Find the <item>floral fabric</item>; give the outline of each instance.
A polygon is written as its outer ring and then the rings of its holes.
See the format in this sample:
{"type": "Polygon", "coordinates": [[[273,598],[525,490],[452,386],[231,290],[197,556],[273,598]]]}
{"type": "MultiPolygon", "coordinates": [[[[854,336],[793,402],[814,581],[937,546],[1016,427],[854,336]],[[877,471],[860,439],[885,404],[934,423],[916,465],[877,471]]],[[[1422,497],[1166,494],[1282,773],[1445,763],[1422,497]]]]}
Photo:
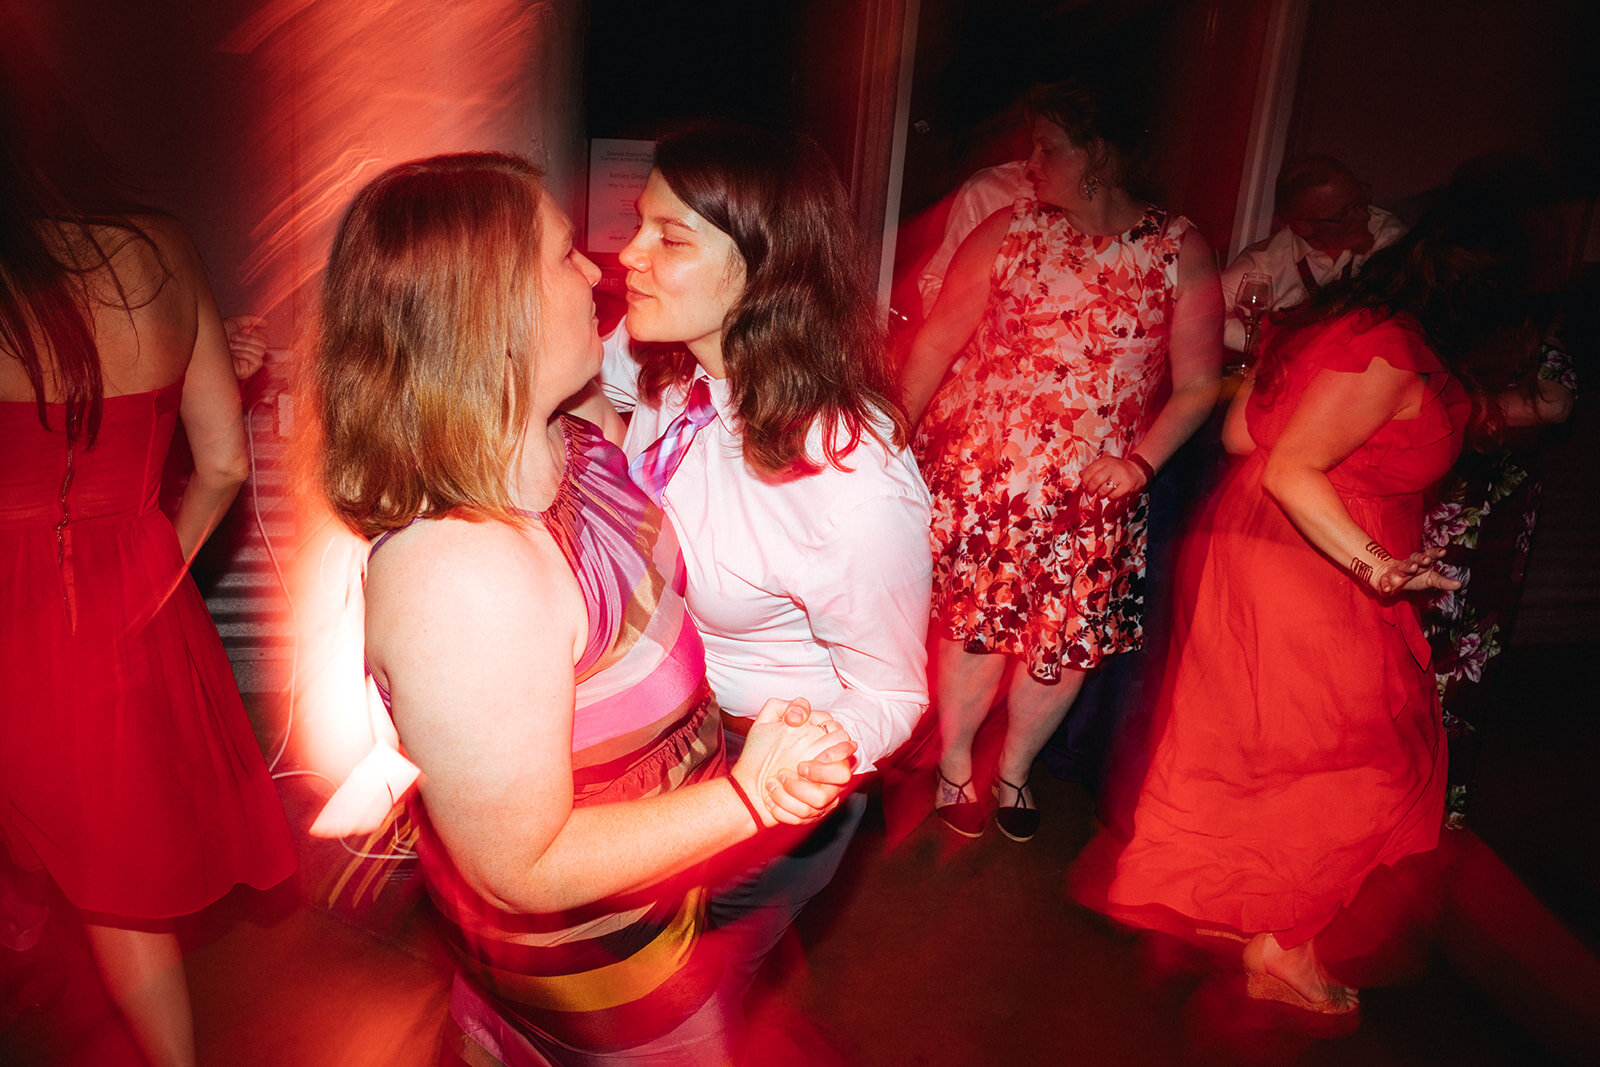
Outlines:
{"type": "MultiPolygon", "coordinates": [[[[1424,612],[1423,625],[1433,650],[1433,666],[1447,732],[1453,740],[1473,734],[1487,704],[1483,678],[1503,648],[1519,596],[1540,504],[1541,486],[1537,449],[1506,447],[1492,453],[1464,452],[1441,486],[1439,500],[1426,516],[1424,544],[1446,547],[1446,555],[1436,568],[1442,575],[1462,582],[1460,589],[1438,593],[1424,612]]],[[[1537,376],[1576,392],[1579,384],[1570,357],[1553,342],[1546,342],[1537,376]]],[[[1453,761],[1449,799],[1452,824],[1464,817],[1471,775],[1470,756],[1453,761]]]]}
{"type": "Polygon", "coordinates": [[[1127,455],[1152,423],[1166,372],[1170,319],[1180,245],[1191,224],[1152,206],[1129,232],[1113,236],[1083,235],[1060,210],[1031,200],[1019,200],[991,274],[991,297],[964,364],[935,395],[914,446],[933,499],[934,618],[943,635],[975,653],[1003,652],[1025,659],[1034,678],[1053,683],[1063,667],[1089,670],[1105,656],[1140,647],[1147,497],[1107,506],[1097,497],[1079,501],[1079,475],[1100,454],[1127,455]]]}

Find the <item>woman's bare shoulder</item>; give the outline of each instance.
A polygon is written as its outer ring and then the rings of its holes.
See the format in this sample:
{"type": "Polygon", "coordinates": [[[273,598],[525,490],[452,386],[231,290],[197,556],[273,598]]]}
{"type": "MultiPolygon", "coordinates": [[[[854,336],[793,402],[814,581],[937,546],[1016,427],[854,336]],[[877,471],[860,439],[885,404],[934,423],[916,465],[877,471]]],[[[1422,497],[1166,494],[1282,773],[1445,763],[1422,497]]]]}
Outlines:
{"type": "MultiPolygon", "coordinates": [[[[83,279],[92,314],[105,310],[127,321],[128,315],[180,323],[193,317],[196,281],[203,281],[198,255],[180,225],[168,216],[151,214],[106,221],[63,223],[45,235],[59,260],[83,279]]],[[[96,333],[104,334],[105,323],[100,323],[96,333]]]]}
{"type": "Polygon", "coordinates": [[[1216,260],[1210,245],[1199,228],[1180,217],[1180,221],[1185,224],[1180,240],[1179,251],[1179,265],[1180,275],[1190,278],[1195,278],[1217,274],[1216,260]]]}
{"type": "Polygon", "coordinates": [[[456,603],[534,605],[541,611],[557,611],[582,602],[577,581],[551,534],[536,518],[519,527],[503,521],[450,517],[420,521],[393,536],[372,554],[368,570],[369,607],[381,607],[389,596],[408,602],[418,599],[431,603],[449,600],[456,603]]]}
{"type": "Polygon", "coordinates": [[[471,672],[504,671],[511,659],[521,663],[577,662],[587,631],[587,614],[577,581],[548,532],[535,522],[520,528],[504,522],[449,518],[419,522],[391,538],[371,554],[365,587],[367,659],[374,674],[392,688],[399,679],[394,672],[471,672]]]}
{"type": "Polygon", "coordinates": [[[93,228],[96,239],[104,250],[131,303],[136,305],[145,303],[158,292],[175,288],[191,294],[197,280],[203,278],[203,269],[196,247],[177,220],[165,215],[146,214],[129,217],[126,225],[101,225],[93,228]]]}

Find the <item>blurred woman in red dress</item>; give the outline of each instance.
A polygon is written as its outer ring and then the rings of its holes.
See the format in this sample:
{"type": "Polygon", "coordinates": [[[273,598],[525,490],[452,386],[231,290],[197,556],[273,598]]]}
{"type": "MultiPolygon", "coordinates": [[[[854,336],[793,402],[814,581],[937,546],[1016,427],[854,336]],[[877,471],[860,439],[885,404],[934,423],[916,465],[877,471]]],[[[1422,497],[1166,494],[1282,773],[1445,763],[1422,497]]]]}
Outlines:
{"type": "Polygon", "coordinates": [[[1230,411],[1223,441],[1239,457],[1184,552],[1175,652],[1158,711],[1159,743],[1103,907],[1135,925],[1242,941],[1250,995],[1328,1014],[1354,1011],[1357,993],[1328,972],[1318,958],[1314,942],[1376,868],[1435,847],[1443,818],[1445,750],[1427,646],[1410,592],[1453,587],[1433,569],[1435,554],[1419,551],[1426,494],[1455,461],[1474,408],[1475,371],[1490,343],[1526,312],[1527,240],[1504,210],[1459,192],[1444,199],[1404,240],[1373,258],[1359,279],[1327,290],[1277,337],[1230,411]]]}
{"type": "Polygon", "coordinates": [[[24,868],[44,870],[81,917],[105,984],[147,1058],[160,1065],[193,1063],[194,1041],[186,980],[172,919],[197,912],[242,883],[265,889],[289,876],[297,866],[287,823],[240,698],[223,645],[186,569],[249,473],[240,396],[222,324],[198,254],[174,219],[131,209],[101,189],[68,197],[56,175],[84,184],[87,167],[42,167],[23,116],[59,123],[54,110],[21,106],[18,79],[0,94],[0,456],[0,679],[0,839],[24,868]],[[157,507],[160,479],[174,427],[183,423],[196,468],[171,522],[157,507]]]}

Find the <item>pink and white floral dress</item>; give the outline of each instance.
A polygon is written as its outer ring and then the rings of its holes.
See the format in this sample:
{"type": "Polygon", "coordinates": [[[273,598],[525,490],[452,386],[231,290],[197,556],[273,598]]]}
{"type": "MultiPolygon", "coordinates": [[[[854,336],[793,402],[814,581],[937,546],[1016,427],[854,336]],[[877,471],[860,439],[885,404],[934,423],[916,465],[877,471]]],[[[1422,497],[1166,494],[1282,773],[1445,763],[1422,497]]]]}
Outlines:
{"type": "Polygon", "coordinates": [[[964,364],[935,394],[914,446],[933,499],[934,620],[942,635],[977,653],[1006,653],[1023,658],[1035,679],[1054,682],[1063,668],[1092,669],[1106,655],[1136,649],[1141,643],[1147,497],[1104,505],[1098,497],[1079,498],[1080,472],[1100,454],[1125,456],[1142,440],[1167,392],[1168,349],[1179,249],[1191,223],[1151,206],[1128,232],[1113,236],[1083,235],[1057,207],[1019,199],[991,275],[991,297],[964,364]]]}

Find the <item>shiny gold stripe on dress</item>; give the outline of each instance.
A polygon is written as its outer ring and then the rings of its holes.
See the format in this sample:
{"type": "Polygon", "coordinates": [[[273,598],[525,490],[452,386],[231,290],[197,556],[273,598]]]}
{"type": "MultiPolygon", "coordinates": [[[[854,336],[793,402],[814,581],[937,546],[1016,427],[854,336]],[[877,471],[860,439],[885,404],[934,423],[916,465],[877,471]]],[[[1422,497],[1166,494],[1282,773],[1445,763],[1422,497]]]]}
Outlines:
{"type": "Polygon", "coordinates": [[[452,1050],[461,1063],[467,1067],[506,1067],[506,1062],[487,1050],[474,1038],[464,1033],[459,1032],[454,1035],[452,1050]]]}
{"type": "Polygon", "coordinates": [[[334,875],[325,892],[325,907],[339,907],[341,893],[355,881],[347,902],[353,907],[359,907],[365,902],[375,902],[389,884],[388,876],[398,865],[415,859],[419,833],[405,804],[396,804],[385,817],[382,824],[351,850],[355,854],[334,875]],[[370,895],[370,901],[363,900],[370,895]]]}
{"type": "Polygon", "coordinates": [[[604,1010],[624,1006],[645,998],[682,969],[691,955],[704,922],[706,890],[698,886],[686,894],[683,905],[671,923],[648,944],[628,958],[606,966],[569,975],[533,976],[504,971],[474,959],[470,968],[497,996],[513,1004],[553,1012],[580,1012],[604,1010]]]}

